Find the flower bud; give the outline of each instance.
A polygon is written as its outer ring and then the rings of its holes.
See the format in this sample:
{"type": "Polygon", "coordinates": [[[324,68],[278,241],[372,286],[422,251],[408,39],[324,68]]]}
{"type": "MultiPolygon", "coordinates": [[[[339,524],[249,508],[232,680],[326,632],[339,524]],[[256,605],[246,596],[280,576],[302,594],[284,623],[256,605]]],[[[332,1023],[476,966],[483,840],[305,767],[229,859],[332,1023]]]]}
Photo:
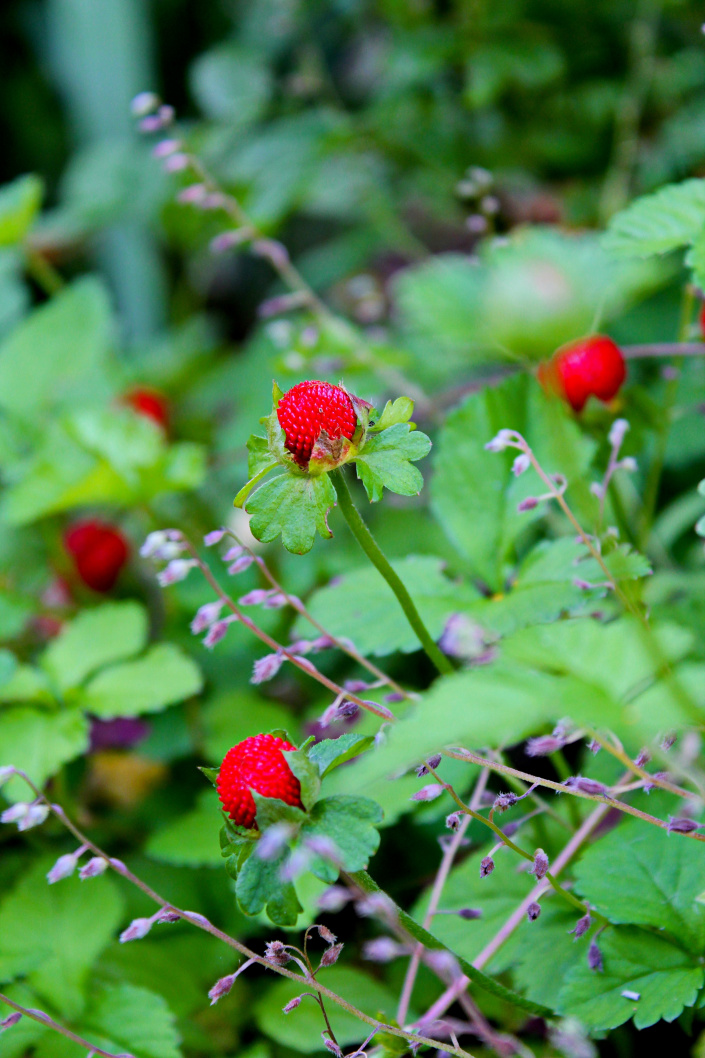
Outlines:
{"type": "Polygon", "coordinates": [[[335,964],[337,961],[343,948],[343,943],[339,943],[330,946],[323,954],[320,961],[320,967],[324,968],[335,964]]]}
{"type": "Polygon", "coordinates": [[[153,924],[153,918],[136,918],[130,924],[120,935],[119,939],[120,943],[124,943],[142,938],[148,934],[153,924]]]}
{"type": "Polygon", "coordinates": [[[300,1005],[302,1000],[302,996],[297,996],[291,1000],[282,1008],[282,1012],[285,1014],[289,1013],[300,1005]]]}
{"type": "Polygon", "coordinates": [[[281,966],[285,966],[292,958],[283,942],[276,940],[267,943],[264,956],[267,960],[275,965],[281,966]]]}
{"type": "Polygon", "coordinates": [[[541,912],[541,906],[536,902],[532,902],[527,909],[527,917],[529,921],[535,921],[539,916],[541,912]]]}
{"type": "Polygon", "coordinates": [[[482,909],[472,908],[462,908],[457,911],[456,914],[464,920],[469,921],[480,919],[483,914],[482,909]]]}
{"type": "Polygon", "coordinates": [[[239,557],[228,567],[227,572],[230,575],[237,575],[249,568],[249,567],[254,561],[253,556],[245,554],[239,557]]]}
{"type": "Polygon", "coordinates": [[[77,863],[78,853],[73,853],[60,856],[56,862],[46,875],[48,884],[53,884],[71,875],[75,870],[77,863]]]}
{"type": "Polygon", "coordinates": [[[156,93],[149,91],[144,91],[137,94],[132,100],[130,106],[132,115],[139,118],[144,117],[156,111],[160,104],[160,98],[156,93]]]}
{"type": "Polygon", "coordinates": [[[548,857],[543,850],[539,848],[535,854],[533,865],[529,873],[533,874],[537,880],[543,879],[548,871],[549,863],[548,857]]]}
{"type": "Polygon", "coordinates": [[[425,786],[420,790],[411,795],[410,799],[414,801],[429,801],[434,800],[440,796],[444,791],[444,786],[441,784],[433,783],[425,786]]]}
{"type": "Polygon", "coordinates": [[[530,496],[521,501],[517,506],[517,512],[522,513],[536,508],[540,502],[538,497],[530,496]]]}
{"type": "Polygon", "coordinates": [[[517,803],[518,799],[517,795],[512,792],[505,792],[499,794],[495,799],[493,803],[493,810],[499,813],[502,813],[506,811],[517,803]]]}
{"type": "Polygon", "coordinates": [[[705,825],[697,823],[690,819],[683,817],[670,817],[667,827],[667,833],[677,833],[686,834],[691,833],[705,825]]]}
{"type": "Polygon", "coordinates": [[[80,869],[79,874],[80,879],[84,880],[99,876],[106,871],[109,865],[108,861],[100,855],[92,858],[80,869]]]}
{"type": "Polygon", "coordinates": [[[608,436],[609,443],[614,447],[619,448],[623,441],[625,434],[630,428],[629,422],[622,418],[615,420],[610,429],[608,436]]]}
{"type": "Polygon", "coordinates": [[[34,803],[29,806],[27,811],[17,822],[17,827],[19,831],[25,831],[41,824],[45,821],[49,814],[49,806],[39,803],[34,803]]]}
{"type": "Polygon", "coordinates": [[[480,877],[483,878],[494,872],[495,864],[493,859],[491,856],[487,856],[481,861],[480,868],[480,877]]]}
{"type": "Polygon", "coordinates": [[[16,769],[11,765],[9,765],[0,767],[0,787],[11,778],[15,773],[16,769]]]}
{"type": "Polygon", "coordinates": [[[285,659],[284,656],[278,653],[273,653],[258,659],[254,662],[253,673],[250,682],[257,685],[270,680],[277,675],[285,659]]]}
{"type": "Polygon", "coordinates": [[[211,988],[208,993],[208,996],[211,1001],[211,1006],[218,1002],[218,1000],[230,992],[236,978],[236,973],[225,976],[218,980],[211,988]]]}
{"type": "Polygon", "coordinates": [[[348,903],[351,898],[349,891],[345,887],[333,885],[329,887],[320,894],[316,902],[320,909],[325,911],[336,912],[342,909],[348,903]]]}
{"type": "Polygon", "coordinates": [[[230,624],[238,619],[234,614],[213,623],[203,641],[203,645],[209,649],[213,649],[226,635],[230,624]]]}
{"type": "Polygon", "coordinates": [[[407,953],[407,948],[401,945],[389,937],[382,936],[363,943],[362,956],[365,960],[380,963],[387,963],[407,953]]]}
{"type": "Polygon", "coordinates": [[[177,558],[170,561],[164,570],[157,574],[157,581],[161,587],[165,587],[181,581],[185,579],[193,568],[198,565],[197,559],[189,559],[177,558]]]}
{"type": "Polygon", "coordinates": [[[191,632],[196,635],[211,627],[218,619],[224,603],[221,599],[202,605],[195,614],[190,626],[191,632]]]}
{"type": "Polygon", "coordinates": [[[574,939],[578,939],[584,935],[589,929],[592,921],[589,909],[586,914],[578,920],[573,930],[569,931],[569,934],[574,934],[574,939]]]}
{"type": "Polygon", "coordinates": [[[223,538],[227,530],[224,528],[220,528],[211,531],[204,536],[204,544],[206,547],[210,547],[220,542],[223,538]]]}
{"type": "Polygon", "coordinates": [[[22,1013],[18,1011],[13,1011],[12,1013],[0,1021],[0,1032],[18,1023],[22,1017],[22,1013]]]}
{"type": "Polygon", "coordinates": [[[603,972],[603,962],[601,952],[595,939],[593,939],[590,944],[587,956],[588,965],[591,970],[599,972],[603,972]]]}
{"type": "Polygon", "coordinates": [[[522,453],[515,458],[512,467],[512,472],[515,476],[519,476],[526,472],[531,465],[530,457],[526,453],[522,453]]]}
{"type": "Polygon", "coordinates": [[[463,813],[458,812],[453,812],[446,817],[445,826],[452,831],[457,831],[460,825],[463,813]]]}
{"type": "Polygon", "coordinates": [[[551,735],[545,735],[528,739],[525,748],[525,752],[529,757],[545,756],[557,751],[565,745],[565,739],[551,735]]]}

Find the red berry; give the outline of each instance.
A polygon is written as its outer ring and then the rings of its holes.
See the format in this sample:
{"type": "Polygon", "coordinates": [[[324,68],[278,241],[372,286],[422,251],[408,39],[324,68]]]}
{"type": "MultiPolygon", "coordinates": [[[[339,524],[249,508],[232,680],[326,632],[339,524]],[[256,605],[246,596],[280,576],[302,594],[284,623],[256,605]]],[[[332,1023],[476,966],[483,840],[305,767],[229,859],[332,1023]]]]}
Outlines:
{"type": "Polygon", "coordinates": [[[321,381],[313,380],[298,383],[281,398],[277,410],[278,420],[285,433],[287,449],[291,452],[296,462],[305,469],[308,465],[313,448],[323,430],[332,441],[344,437],[352,441],[357,425],[357,417],[351,398],[343,388],[321,381]]]}
{"type": "Polygon", "coordinates": [[[626,377],[626,366],[620,349],[609,337],[602,335],[590,335],[567,344],[558,349],[550,361],[539,366],[538,377],[544,388],[551,390],[564,397],[576,412],[580,412],[591,394],[604,402],[609,402],[618,392],[626,377]]]}
{"type": "Polygon", "coordinates": [[[302,808],[299,780],[295,777],[282,753],[283,750],[294,750],[294,746],[284,739],[270,734],[260,734],[246,739],[229,750],[222,763],[217,782],[218,795],[225,811],[235,823],[248,828],[255,826],[256,808],[251,789],[268,798],[276,798],[290,805],[302,808]]]}
{"type": "Polygon", "coordinates": [[[163,429],[167,432],[169,425],[170,413],[168,401],[165,396],[156,390],[138,387],[129,391],[124,397],[124,401],[138,413],[153,420],[163,429]]]}
{"type": "Polygon", "coordinates": [[[129,545],[120,531],[111,525],[95,520],[88,520],[77,523],[65,532],[63,545],[73,558],[76,569],[82,581],[89,587],[98,592],[107,592],[112,589],[122,568],[129,557],[129,545]]]}
{"type": "Polygon", "coordinates": [[[699,325],[700,329],[700,334],[701,338],[705,339],[705,300],[701,306],[698,316],[699,325]]]}

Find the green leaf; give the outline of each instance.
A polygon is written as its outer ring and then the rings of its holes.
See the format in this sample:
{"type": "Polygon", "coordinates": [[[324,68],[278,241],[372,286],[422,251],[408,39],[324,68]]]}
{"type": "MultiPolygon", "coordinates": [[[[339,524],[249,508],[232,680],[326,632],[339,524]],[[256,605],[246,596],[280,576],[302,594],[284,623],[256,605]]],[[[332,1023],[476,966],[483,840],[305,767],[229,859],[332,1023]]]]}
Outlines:
{"type": "Polygon", "coordinates": [[[48,302],[35,310],[0,346],[0,407],[22,416],[33,415],[40,409],[69,400],[96,399],[108,393],[105,371],[113,341],[113,319],[108,295],[102,283],[94,277],[87,277],[73,283],[48,302]]]}
{"type": "Polygon", "coordinates": [[[327,513],[336,504],[336,495],[328,474],[314,476],[300,475],[286,471],[266,482],[247,500],[246,509],[251,516],[250,528],[254,536],[262,542],[270,542],[281,534],[284,546],[288,551],[298,554],[308,553],[313,545],[317,530],[323,538],[330,538],[332,533],[327,524],[327,513]]]}
{"type": "Polygon", "coordinates": [[[616,255],[645,257],[669,251],[693,243],[705,224],[705,179],[690,179],[678,184],[669,185],[650,195],[642,196],[611,218],[602,242],[606,249],[616,255]]]}
{"type": "Polygon", "coordinates": [[[134,716],[162,710],[168,706],[198,693],[202,686],[202,676],[195,662],[174,645],[163,643],[152,646],[141,659],[116,665],[101,672],[90,681],[80,695],[81,705],[89,712],[103,719],[118,717],[134,716]]]}
{"type": "Polygon", "coordinates": [[[306,819],[306,813],[300,808],[294,805],[290,805],[280,799],[263,796],[252,788],[252,793],[256,808],[256,819],[259,830],[263,832],[272,825],[282,822],[298,827],[306,819]]]}
{"type": "Polygon", "coordinates": [[[692,245],[685,257],[685,265],[693,270],[693,283],[701,290],[705,290],[705,226],[698,234],[694,240],[692,245]]]}
{"type": "MultiPolygon", "coordinates": [[[[484,446],[503,428],[515,429],[524,434],[548,473],[561,472],[573,483],[580,483],[594,451],[594,444],[584,437],[558,401],[547,398],[532,380],[523,375],[509,379],[501,385],[472,395],[448,416],[437,443],[431,487],[431,504],[434,514],[458,552],[468,560],[472,572],[496,592],[502,591],[516,539],[542,512],[541,506],[530,512],[518,513],[519,501],[546,490],[532,469],[517,479],[510,474],[515,451],[496,453],[486,451],[484,446]]],[[[580,507],[581,492],[575,496],[580,507]]]]}
{"type": "Polygon", "coordinates": [[[252,434],[247,441],[248,457],[248,474],[250,478],[254,477],[258,474],[266,467],[271,466],[273,457],[269,447],[269,443],[266,437],[252,434]]]}
{"type": "MultiPolygon", "coordinates": [[[[0,709],[0,766],[12,765],[26,772],[35,784],[42,786],[46,780],[57,772],[62,765],[88,750],[89,726],[87,720],[79,710],[71,708],[56,712],[51,712],[20,705],[0,709]]],[[[3,787],[3,794],[13,800],[26,800],[29,793],[27,786],[19,779],[13,779],[3,787]]]]}
{"type": "Polygon", "coordinates": [[[15,245],[23,240],[30,229],[41,206],[44,189],[43,181],[36,175],[30,174],[16,179],[11,183],[0,188],[0,247],[15,245]]]}
{"type": "Polygon", "coordinates": [[[420,471],[411,464],[427,455],[431,447],[430,439],[419,431],[412,431],[408,423],[399,423],[389,427],[382,432],[369,434],[364,445],[354,458],[358,475],[366,490],[371,503],[382,499],[384,487],[397,494],[410,496],[419,494],[423,486],[423,478],[420,471]]]}
{"type": "Polygon", "coordinates": [[[576,867],[577,889],[594,907],[614,923],[648,926],[667,931],[675,941],[699,955],[705,950],[705,907],[697,902],[696,898],[702,890],[705,876],[705,846],[701,842],[683,839],[634,819],[625,822],[586,851],[576,867]]]}
{"type": "Polygon", "coordinates": [[[345,733],[337,738],[323,740],[309,749],[309,759],[317,765],[321,779],[343,763],[354,758],[371,746],[374,740],[372,736],[366,736],[349,733],[345,733]]]}
{"type": "Polygon", "coordinates": [[[282,926],[294,926],[302,909],[297,897],[294,885],[289,881],[282,880],[281,872],[286,852],[274,859],[265,861],[258,856],[255,851],[248,858],[238,871],[235,890],[239,906],[246,915],[258,915],[264,908],[273,923],[282,926]]]}
{"type": "MultiPolygon", "coordinates": [[[[558,1009],[560,993],[570,968],[585,963],[588,939],[576,942],[571,932],[576,922],[576,910],[568,907],[562,900],[543,897],[541,904],[541,914],[538,923],[524,919],[516,932],[510,953],[513,978],[517,988],[531,1000],[545,1005],[554,1010],[558,1009]]],[[[498,958],[503,959],[502,948],[498,958]]],[[[603,942],[598,938],[600,947],[603,942]]]]}
{"type": "Polygon", "coordinates": [[[301,799],[304,806],[308,811],[316,801],[320,792],[321,780],[316,763],[309,758],[306,749],[302,748],[295,750],[282,750],[283,755],[301,786],[301,799]]]}
{"type": "Polygon", "coordinates": [[[221,865],[222,861],[218,838],[217,825],[220,817],[220,804],[216,790],[206,789],[199,795],[196,807],[190,811],[156,830],[149,838],[145,847],[146,854],[154,859],[178,866],[201,867],[216,867],[221,865]]]}
{"type": "MultiPolygon", "coordinates": [[[[321,1017],[319,1005],[313,1000],[305,998],[293,1016],[282,1016],[282,1007],[300,993],[301,986],[289,980],[281,979],[271,985],[255,1007],[255,1017],[260,1031],[283,1046],[304,1053],[321,1052],[321,1017]]],[[[359,1009],[374,1016],[381,1011],[386,1018],[393,1018],[396,1010],[395,994],[384,983],[350,967],[337,965],[325,970],[320,981],[359,1009]]],[[[371,1029],[345,1010],[327,1003],[327,1009],[336,1038],[343,1048],[363,1041],[371,1029]]]]}
{"type": "Polygon", "coordinates": [[[136,1058],[180,1058],[180,1038],[176,1025],[176,1019],[164,998],[151,990],[125,982],[105,988],[91,1006],[84,1019],[86,1027],[117,1045],[114,1050],[125,1049],[136,1058]]]}
{"type": "Polygon", "coordinates": [[[398,424],[408,423],[414,410],[414,401],[407,397],[398,397],[393,403],[390,399],[386,404],[381,415],[369,429],[373,432],[379,432],[392,426],[398,424]]]}
{"type": "MultiPolygon", "coordinates": [[[[377,803],[368,798],[343,795],[335,795],[318,801],[311,810],[309,817],[303,824],[301,834],[303,841],[308,836],[324,837],[331,840],[341,855],[342,868],[347,871],[364,870],[379,846],[379,834],[375,828],[382,823],[382,811],[377,803]]],[[[316,856],[309,869],[324,882],[332,883],[338,878],[338,869],[328,861],[316,856]]]]}
{"type": "Polygon", "coordinates": [[[54,860],[41,858],[28,872],[23,873],[15,889],[5,896],[0,907],[0,981],[9,981],[22,976],[43,999],[59,1009],[62,1015],[74,1019],[82,1010],[91,968],[97,957],[111,940],[122,916],[122,900],[113,880],[106,875],[83,884],[75,875],[51,886],[46,882],[46,873],[54,860]]]}
{"type": "Polygon", "coordinates": [[[617,1027],[632,1017],[637,1029],[647,1028],[661,1019],[671,1022],[680,1015],[684,1007],[693,1005],[703,982],[703,969],[685,952],[660,936],[632,927],[617,927],[602,934],[599,943],[605,970],[601,973],[590,970],[585,959],[569,970],[560,997],[559,1011],[579,1019],[588,1029],[601,1031],[617,1027]],[[638,994],[639,1000],[626,998],[621,994],[626,991],[638,994]]]}
{"type": "MultiPolygon", "coordinates": [[[[399,606],[390,587],[377,571],[368,566],[342,574],[333,585],[315,591],[308,602],[309,611],[332,635],[350,638],[362,654],[382,656],[397,650],[407,653],[420,649],[420,644],[399,606]]],[[[452,581],[443,574],[443,561],[431,556],[410,556],[391,564],[403,581],[433,638],[439,638],[449,614],[466,607],[479,596],[473,588],[452,581]]],[[[302,617],[295,622],[295,634],[307,637],[311,627],[302,617]]]]}
{"type": "Polygon", "coordinates": [[[55,700],[46,673],[29,665],[19,665],[14,672],[9,680],[0,685],[0,702],[16,702],[37,701],[46,704],[53,704],[55,700]]]}
{"type": "Polygon", "coordinates": [[[204,749],[208,760],[219,764],[229,749],[250,736],[277,728],[292,726],[293,717],[290,711],[277,703],[268,701],[246,688],[221,692],[204,703],[200,714],[204,749]]]}
{"type": "Polygon", "coordinates": [[[266,107],[272,86],[269,69],[262,56],[249,48],[228,43],[217,47],[199,56],[191,70],[191,82],[193,93],[198,104],[207,116],[213,120],[226,123],[231,131],[248,125],[259,118],[266,107]]]}
{"type": "Polygon", "coordinates": [[[83,610],[74,620],[64,626],[59,636],[50,643],[42,658],[42,666],[61,691],[77,686],[90,674],[113,662],[128,658],[142,650],[147,640],[147,615],[143,607],[133,600],[106,604],[92,609],[83,610]]]}

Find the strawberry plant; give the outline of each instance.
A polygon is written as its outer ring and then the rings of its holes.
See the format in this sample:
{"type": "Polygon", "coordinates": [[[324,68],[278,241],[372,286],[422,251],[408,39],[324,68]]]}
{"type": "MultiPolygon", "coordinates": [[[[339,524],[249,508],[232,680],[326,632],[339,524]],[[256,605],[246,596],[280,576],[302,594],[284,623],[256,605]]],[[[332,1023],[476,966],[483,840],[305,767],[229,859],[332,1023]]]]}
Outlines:
{"type": "MultiPolygon", "coordinates": [[[[123,4],[88,5],[48,2],[47,45],[69,127],[82,138],[59,183],[64,137],[43,137],[46,159],[10,107],[0,220],[0,1058],[181,1058],[418,1055],[636,1056],[647,1046],[700,1056],[705,1042],[705,637],[705,342],[705,181],[701,177],[699,17],[692,4],[588,5],[552,12],[529,0],[510,12],[428,7],[246,3],[227,13],[205,3],[186,28],[156,5],[149,16],[174,67],[167,80],[180,109],[149,91],[143,32],[123,4]],[[188,87],[172,82],[189,55],[188,87]]],[[[0,41],[10,85],[42,125],[45,66],[0,41]]]]}

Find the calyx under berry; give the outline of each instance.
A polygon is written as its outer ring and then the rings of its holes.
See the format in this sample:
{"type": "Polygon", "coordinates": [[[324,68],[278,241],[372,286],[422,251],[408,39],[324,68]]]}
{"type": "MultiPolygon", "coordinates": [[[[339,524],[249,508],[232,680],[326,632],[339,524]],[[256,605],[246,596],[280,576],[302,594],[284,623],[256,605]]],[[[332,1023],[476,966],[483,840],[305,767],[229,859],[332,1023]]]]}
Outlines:
{"type": "Polygon", "coordinates": [[[274,458],[285,465],[313,475],[327,472],[347,461],[353,456],[363,441],[369,421],[370,404],[350,393],[345,387],[318,380],[307,380],[298,384],[283,394],[275,382],[273,396],[273,410],[267,421],[269,446],[274,458]]]}
{"type": "Polygon", "coordinates": [[[606,404],[616,396],[626,377],[626,365],[620,349],[611,338],[598,334],[585,336],[560,347],[550,360],[539,365],[538,378],[545,390],[557,394],[567,401],[576,412],[581,412],[589,397],[594,396],[606,404]]]}

